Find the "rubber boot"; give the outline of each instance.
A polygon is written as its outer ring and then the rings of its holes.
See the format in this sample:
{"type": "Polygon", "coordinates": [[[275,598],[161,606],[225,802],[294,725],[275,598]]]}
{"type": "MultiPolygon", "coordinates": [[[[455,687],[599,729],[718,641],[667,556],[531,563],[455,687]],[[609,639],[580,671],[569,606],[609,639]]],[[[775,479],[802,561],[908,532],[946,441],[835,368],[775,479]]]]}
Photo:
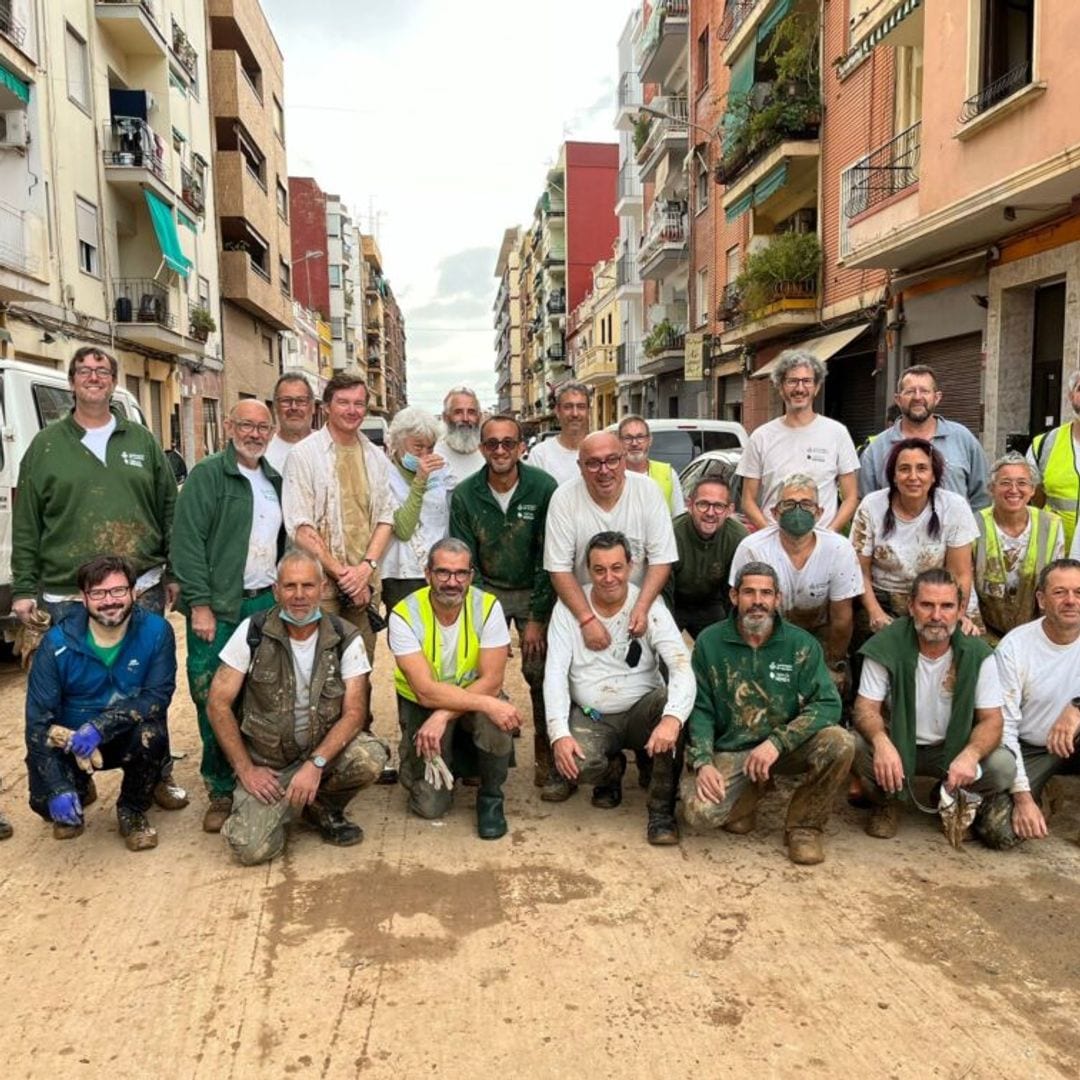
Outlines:
{"type": "Polygon", "coordinates": [[[675,806],[677,795],[677,778],[682,768],[682,748],[680,743],[675,757],[667,753],[653,759],[647,800],[648,818],[646,837],[650,844],[658,846],[678,845],[680,835],[675,813],[675,806]]]}
{"type": "Polygon", "coordinates": [[[509,762],[507,757],[493,755],[487,752],[478,750],[477,755],[479,767],[480,781],[476,804],[478,834],[481,839],[490,840],[499,839],[507,833],[508,827],[504,812],[504,798],[502,789],[508,775],[509,762]]]}

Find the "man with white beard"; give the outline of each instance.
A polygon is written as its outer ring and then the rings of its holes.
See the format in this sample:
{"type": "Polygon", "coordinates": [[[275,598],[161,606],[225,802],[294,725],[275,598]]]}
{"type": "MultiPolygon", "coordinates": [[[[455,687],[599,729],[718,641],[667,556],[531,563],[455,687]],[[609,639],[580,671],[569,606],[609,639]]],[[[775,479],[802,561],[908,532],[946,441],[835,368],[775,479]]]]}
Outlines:
{"type": "Polygon", "coordinates": [[[480,437],[481,411],[476,393],[469,387],[462,385],[451,389],[444,398],[442,418],[446,428],[446,435],[434,445],[434,453],[442,457],[450,469],[451,479],[446,485],[449,490],[484,466],[485,460],[479,449],[480,437]]]}

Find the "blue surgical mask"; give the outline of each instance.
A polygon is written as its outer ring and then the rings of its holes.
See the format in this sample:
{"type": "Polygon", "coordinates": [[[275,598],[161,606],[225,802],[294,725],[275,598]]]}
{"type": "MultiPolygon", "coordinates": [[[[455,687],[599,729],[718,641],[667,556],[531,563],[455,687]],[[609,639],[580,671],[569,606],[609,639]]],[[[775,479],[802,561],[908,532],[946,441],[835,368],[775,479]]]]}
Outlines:
{"type": "Polygon", "coordinates": [[[303,619],[298,619],[289,614],[283,606],[280,611],[280,617],[282,621],[293,626],[302,627],[310,625],[319,621],[322,617],[321,607],[317,606],[303,619]]]}
{"type": "Polygon", "coordinates": [[[404,452],[401,457],[401,464],[406,470],[414,473],[418,470],[420,462],[417,456],[408,452],[404,452]]]}

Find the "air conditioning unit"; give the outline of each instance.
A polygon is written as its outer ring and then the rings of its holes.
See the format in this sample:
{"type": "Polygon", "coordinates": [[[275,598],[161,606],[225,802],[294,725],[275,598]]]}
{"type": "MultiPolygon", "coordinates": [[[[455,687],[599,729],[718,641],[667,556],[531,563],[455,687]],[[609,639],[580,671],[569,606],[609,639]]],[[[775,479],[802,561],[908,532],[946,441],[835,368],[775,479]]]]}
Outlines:
{"type": "Polygon", "coordinates": [[[25,110],[13,110],[6,112],[0,113],[0,147],[12,147],[23,148],[28,145],[28,133],[25,110]]]}

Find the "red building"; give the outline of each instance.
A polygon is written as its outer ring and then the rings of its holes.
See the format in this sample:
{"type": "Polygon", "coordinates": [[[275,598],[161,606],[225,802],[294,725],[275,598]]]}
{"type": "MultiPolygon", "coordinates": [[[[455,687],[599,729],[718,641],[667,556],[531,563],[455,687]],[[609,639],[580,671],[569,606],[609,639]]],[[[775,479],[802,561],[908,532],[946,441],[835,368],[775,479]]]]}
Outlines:
{"type": "Polygon", "coordinates": [[[611,257],[614,243],[618,235],[618,221],[614,212],[618,166],[618,144],[586,142],[567,142],[564,146],[567,280],[566,311],[572,311],[592,288],[592,269],[596,263],[611,257]]]}
{"type": "Polygon", "coordinates": [[[327,197],[313,177],[289,177],[290,228],[293,258],[292,275],[292,294],[305,307],[319,312],[324,319],[330,319],[329,249],[327,225],[327,197]]]}

